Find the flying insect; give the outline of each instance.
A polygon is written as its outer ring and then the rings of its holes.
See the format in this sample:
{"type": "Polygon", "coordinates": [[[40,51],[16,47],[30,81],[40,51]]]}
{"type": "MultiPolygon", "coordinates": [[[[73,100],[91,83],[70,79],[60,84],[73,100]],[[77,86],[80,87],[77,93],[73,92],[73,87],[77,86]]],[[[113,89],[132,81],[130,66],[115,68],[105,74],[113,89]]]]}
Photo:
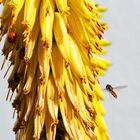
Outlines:
{"type": "Polygon", "coordinates": [[[128,87],[125,85],[121,86],[113,87],[109,84],[106,85],[106,90],[115,98],[117,98],[118,97],[115,91],[113,90],[116,89],[122,89],[128,87]]]}

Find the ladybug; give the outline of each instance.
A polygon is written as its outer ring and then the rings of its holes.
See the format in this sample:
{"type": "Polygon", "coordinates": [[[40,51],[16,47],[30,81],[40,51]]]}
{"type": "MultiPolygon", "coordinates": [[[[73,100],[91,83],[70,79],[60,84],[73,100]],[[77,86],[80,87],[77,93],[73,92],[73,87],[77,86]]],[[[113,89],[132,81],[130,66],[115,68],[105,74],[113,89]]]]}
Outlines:
{"type": "Polygon", "coordinates": [[[7,39],[9,43],[14,43],[16,40],[17,35],[16,34],[14,31],[12,31],[8,33],[8,35],[7,39]]]}

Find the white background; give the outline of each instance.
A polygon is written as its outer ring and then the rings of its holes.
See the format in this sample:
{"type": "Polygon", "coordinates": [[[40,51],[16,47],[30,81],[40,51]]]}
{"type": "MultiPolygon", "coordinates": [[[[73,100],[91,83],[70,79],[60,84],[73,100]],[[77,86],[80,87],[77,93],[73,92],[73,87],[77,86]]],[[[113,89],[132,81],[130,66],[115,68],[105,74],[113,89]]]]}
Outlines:
{"type": "Polygon", "coordinates": [[[105,76],[101,80],[102,85],[105,86],[106,83],[110,83],[115,86],[122,85],[129,85],[126,89],[118,91],[118,96],[119,96],[117,100],[111,99],[107,94],[104,104],[106,111],[106,115],[105,120],[108,126],[108,130],[110,135],[111,140],[140,140],[140,5],[140,0],[98,0],[101,4],[108,8],[108,11],[106,12],[103,20],[109,24],[109,29],[105,35],[106,38],[112,41],[112,45],[108,49],[108,53],[106,57],[110,59],[113,63],[113,66],[109,68],[109,69],[105,76]]]}
{"type": "MultiPolygon", "coordinates": [[[[138,0],[95,0],[104,6],[108,8],[108,10],[105,14],[103,20],[107,22],[110,29],[106,31],[105,36],[106,39],[111,40],[112,44],[108,49],[108,54],[104,56],[113,62],[113,66],[109,68],[105,76],[100,79],[101,84],[103,88],[107,83],[108,83],[114,86],[125,85],[129,86],[125,89],[121,90],[117,92],[118,96],[117,100],[112,98],[105,92],[105,98],[104,105],[106,112],[105,120],[108,126],[109,135],[111,140],[140,140],[140,118],[139,120],[140,112],[140,1],[138,0]]],[[[0,139],[7,140],[14,140],[14,134],[12,131],[13,122],[12,117],[12,110],[11,103],[5,101],[7,90],[7,82],[3,78],[4,73],[5,69],[0,73],[0,139]]],[[[0,55],[0,66],[2,62],[2,57],[0,55]]],[[[1,42],[0,49],[2,46],[1,42]]]]}

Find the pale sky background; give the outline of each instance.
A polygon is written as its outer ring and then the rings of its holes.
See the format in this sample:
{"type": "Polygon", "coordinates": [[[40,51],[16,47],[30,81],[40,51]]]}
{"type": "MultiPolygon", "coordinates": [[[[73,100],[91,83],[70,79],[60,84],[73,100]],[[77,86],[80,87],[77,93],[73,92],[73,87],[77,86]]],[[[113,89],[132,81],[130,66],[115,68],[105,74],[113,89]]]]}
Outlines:
{"type": "MultiPolygon", "coordinates": [[[[108,54],[104,56],[113,62],[113,66],[107,71],[106,76],[102,77],[100,81],[103,88],[107,83],[109,83],[114,86],[125,85],[129,86],[125,89],[121,90],[117,92],[118,96],[117,100],[112,98],[105,92],[105,98],[104,105],[106,112],[105,120],[108,127],[108,130],[111,140],[140,140],[140,80],[140,22],[140,1],[138,0],[95,0],[104,6],[108,8],[108,10],[105,14],[103,20],[107,22],[110,30],[107,30],[104,37],[112,42],[111,46],[107,48],[108,50],[108,54]]],[[[0,70],[0,139],[7,140],[14,140],[14,133],[12,132],[13,122],[12,115],[13,111],[12,110],[11,103],[5,102],[5,98],[7,93],[7,81],[3,77],[5,69],[1,72],[0,70]]],[[[0,66],[3,58],[0,55],[0,66]]],[[[0,49],[2,46],[1,42],[0,49]]]]}

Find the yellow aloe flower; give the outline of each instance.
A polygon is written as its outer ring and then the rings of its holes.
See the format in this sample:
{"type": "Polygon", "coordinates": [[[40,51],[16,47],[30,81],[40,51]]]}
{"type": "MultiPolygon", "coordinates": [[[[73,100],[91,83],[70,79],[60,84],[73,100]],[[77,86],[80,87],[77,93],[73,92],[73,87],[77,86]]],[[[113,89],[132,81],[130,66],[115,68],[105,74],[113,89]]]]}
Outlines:
{"type": "Polygon", "coordinates": [[[9,69],[12,68],[11,72],[8,79],[8,85],[9,91],[7,97],[7,101],[9,98],[16,113],[17,119],[12,130],[15,132],[17,140],[46,140],[44,139],[51,140],[67,139],[76,140],[109,140],[107,129],[107,127],[103,119],[105,112],[101,102],[104,98],[104,95],[101,89],[98,77],[104,74],[104,72],[111,64],[111,62],[100,57],[100,55],[106,52],[103,46],[110,45],[110,42],[102,38],[103,33],[108,26],[98,18],[102,16],[101,12],[105,11],[105,8],[97,4],[92,0],[0,0],[3,5],[3,10],[0,17],[1,21],[0,39],[6,34],[6,37],[2,52],[5,58],[3,62],[2,69],[7,59],[11,63],[6,72],[5,77],[7,74],[9,69]],[[12,99],[13,94],[16,94],[14,99],[12,99]]]}

